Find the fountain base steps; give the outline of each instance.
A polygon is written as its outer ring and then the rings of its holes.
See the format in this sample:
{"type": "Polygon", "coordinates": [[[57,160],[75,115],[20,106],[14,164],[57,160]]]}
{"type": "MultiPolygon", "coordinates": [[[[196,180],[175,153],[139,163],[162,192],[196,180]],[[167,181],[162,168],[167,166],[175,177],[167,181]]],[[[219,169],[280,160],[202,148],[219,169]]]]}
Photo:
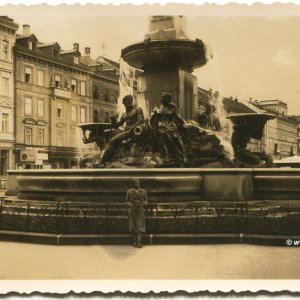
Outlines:
{"type": "MultiPolygon", "coordinates": [[[[262,235],[242,233],[235,233],[229,234],[216,233],[214,234],[144,234],[142,239],[145,246],[150,245],[168,245],[172,244],[176,245],[185,244],[195,245],[204,244],[242,244],[248,244],[286,246],[287,244],[286,240],[299,241],[300,239],[300,235],[262,235]]],[[[0,230],[0,237],[2,241],[10,241],[17,242],[34,243],[50,245],[132,245],[132,235],[128,234],[58,234],[44,234],[32,232],[10,231],[0,230]]]]}
{"type": "Polygon", "coordinates": [[[33,239],[50,235],[55,241],[58,236],[87,236],[93,235],[107,236],[107,243],[110,243],[109,236],[128,235],[128,217],[125,202],[126,190],[132,186],[132,178],[141,178],[142,187],[148,191],[149,203],[145,208],[147,235],[152,236],[170,236],[185,237],[194,236],[196,242],[199,236],[208,235],[214,238],[215,234],[224,235],[237,235],[240,239],[240,234],[279,236],[300,236],[300,169],[183,169],[94,169],[66,170],[23,170],[9,171],[8,182],[8,198],[1,201],[0,230],[15,232],[34,233],[38,234],[33,239]]]}

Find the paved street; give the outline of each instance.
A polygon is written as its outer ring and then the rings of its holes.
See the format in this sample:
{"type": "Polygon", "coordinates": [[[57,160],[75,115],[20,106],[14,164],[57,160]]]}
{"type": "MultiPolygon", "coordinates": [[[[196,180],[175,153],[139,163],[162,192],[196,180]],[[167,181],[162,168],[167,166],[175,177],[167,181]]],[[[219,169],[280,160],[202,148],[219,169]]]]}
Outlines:
{"type": "Polygon", "coordinates": [[[299,247],[279,247],[244,245],[210,245],[146,246],[140,250],[129,246],[54,246],[8,242],[0,242],[0,259],[1,263],[0,274],[0,279],[248,279],[300,279],[299,247]]]}

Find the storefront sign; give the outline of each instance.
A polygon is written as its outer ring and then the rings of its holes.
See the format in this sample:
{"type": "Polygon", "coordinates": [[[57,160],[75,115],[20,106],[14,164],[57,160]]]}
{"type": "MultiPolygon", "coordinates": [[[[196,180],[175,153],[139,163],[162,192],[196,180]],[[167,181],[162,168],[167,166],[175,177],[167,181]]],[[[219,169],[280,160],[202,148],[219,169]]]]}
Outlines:
{"type": "Polygon", "coordinates": [[[23,162],[34,162],[36,159],[37,154],[37,150],[35,149],[22,149],[20,155],[20,161],[23,162]]]}
{"type": "Polygon", "coordinates": [[[48,154],[46,153],[37,153],[37,160],[48,160],[48,154]]]}

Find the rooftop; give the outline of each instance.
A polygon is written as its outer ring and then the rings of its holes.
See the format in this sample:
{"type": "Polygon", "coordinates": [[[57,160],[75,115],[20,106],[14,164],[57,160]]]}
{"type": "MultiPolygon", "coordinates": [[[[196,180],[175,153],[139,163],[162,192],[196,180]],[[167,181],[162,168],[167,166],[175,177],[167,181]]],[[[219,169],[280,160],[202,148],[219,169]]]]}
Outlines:
{"type": "Polygon", "coordinates": [[[54,47],[61,48],[59,44],[57,42],[45,43],[39,42],[37,46],[38,48],[47,47],[54,47]]]}
{"type": "Polygon", "coordinates": [[[225,98],[223,99],[223,103],[224,105],[226,110],[230,112],[247,113],[256,113],[256,111],[247,106],[243,103],[239,102],[238,99],[229,98],[225,98]]]}
{"type": "Polygon", "coordinates": [[[75,49],[71,49],[73,50],[62,50],[61,49],[60,54],[64,55],[65,54],[79,54],[80,56],[80,54],[79,50],[75,49]]]}
{"type": "Polygon", "coordinates": [[[35,35],[30,33],[30,34],[23,35],[17,34],[16,37],[17,41],[19,39],[30,38],[31,37],[35,39],[36,41],[37,39],[35,35]]]}
{"type": "Polygon", "coordinates": [[[0,25],[4,26],[11,29],[12,30],[16,31],[19,27],[20,26],[16,23],[15,23],[13,19],[8,17],[9,16],[0,16],[0,25]]]}

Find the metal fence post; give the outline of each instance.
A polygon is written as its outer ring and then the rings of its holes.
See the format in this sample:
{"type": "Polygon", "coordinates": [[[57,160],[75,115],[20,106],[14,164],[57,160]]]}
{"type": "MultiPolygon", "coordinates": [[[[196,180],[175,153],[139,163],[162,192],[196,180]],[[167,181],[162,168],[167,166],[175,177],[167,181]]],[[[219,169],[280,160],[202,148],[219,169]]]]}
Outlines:
{"type": "Polygon", "coordinates": [[[64,204],[65,208],[65,213],[64,220],[65,218],[64,228],[64,232],[67,233],[68,227],[68,211],[69,213],[68,208],[68,204],[66,203],[64,203],[65,205],[64,204]]]}
{"type": "Polygon", "coordinates": [[[195,231],[198,232],[198,204],[196,201],[195,206],[195,231]]]}
{"type": "Polygon", "coordinates": [[[3,200],[1,200],[1,202],[0,206],[1,204],[0,209],[0,229],[2,229],[2,222],[3,208],[3,200]]]}
{"type": "Polygon", "coordinates": [[[105,233],[108,233],[108,204],[106,201],[105,206],[105,233]]]}
{"type": "Polygon", "coordinates": [[[156,234],[158,230],[158,204],[156,201],[155,210],[155,230],[154,230],[156,234]]]}
{"type": "Polygon", "coordinates": [[[29,231],[30,219],[30,202],[28,202],[27,205],[27,220],[26,225],[27,223],[26,227],[27,225],[27,231],[29,231]]]}
{"type": "Polygon", "coordinates": [[[59,225],[60,219],[60,213],[61,215],[60,208],[60,202],[58,202],[56,206],[56,233],[59,234],[60,234],[60,229],[59,231],[60,227],[59,225]]]}

